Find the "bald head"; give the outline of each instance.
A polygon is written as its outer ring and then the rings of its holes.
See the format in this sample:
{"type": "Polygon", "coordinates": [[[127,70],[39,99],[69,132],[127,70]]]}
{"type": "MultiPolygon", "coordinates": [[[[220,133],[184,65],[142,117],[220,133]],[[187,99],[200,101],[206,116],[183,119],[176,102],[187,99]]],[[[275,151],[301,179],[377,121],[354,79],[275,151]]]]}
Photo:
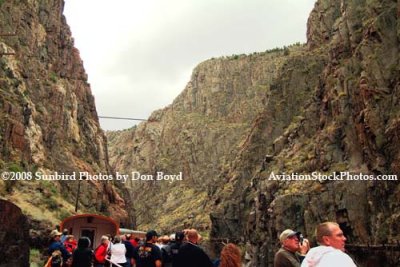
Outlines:
{"type": "Polygon", "coordinates": [[[201,238],[197,231],[194,229],[190,229],[186,231],[187,238],[188,240],[193,243],[197,243],[200,239],[201,238]]]}

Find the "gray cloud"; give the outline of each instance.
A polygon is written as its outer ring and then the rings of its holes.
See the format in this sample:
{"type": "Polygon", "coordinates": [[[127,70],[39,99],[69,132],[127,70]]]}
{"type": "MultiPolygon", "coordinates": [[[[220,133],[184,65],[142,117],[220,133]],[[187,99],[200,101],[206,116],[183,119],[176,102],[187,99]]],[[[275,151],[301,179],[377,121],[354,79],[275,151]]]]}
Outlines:
{"type": "MultiPolygon", "coordinates": [[[[65,13],[76,41],[76,46],[80,49],[95,97],[98,114],[112,116],[147,118],[151,112],[172,103],[173,99],[182,91],[189,80],[192,69],[202,61],[210,58],[236,54],[259,52],[276,47],[306,41],[306,22],[315,0],[233,0],[229,1],[215,0],[148,0],[146,6],[141,6],[140,2],[133,0],[115,0],[111,6],[109,1],[77,0],[66,0],[65,13]]],[[[132,126],[135,122],[107,120],[101,119],[101,126],[106,130],[127,128],[132,126]]]]}

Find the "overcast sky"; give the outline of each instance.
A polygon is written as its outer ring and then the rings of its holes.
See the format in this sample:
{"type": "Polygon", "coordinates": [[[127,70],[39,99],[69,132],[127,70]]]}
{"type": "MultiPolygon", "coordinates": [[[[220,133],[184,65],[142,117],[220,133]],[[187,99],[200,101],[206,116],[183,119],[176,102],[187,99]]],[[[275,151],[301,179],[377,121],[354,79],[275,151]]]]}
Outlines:
{"type": "MultiPolygon", "coordinates": [[[[147,119],[152,111],[162,108],[172,103],[173,99],[182,91],[189,80],[193,68],[201,62],[210,58],[238,54],[260,52],[277,47],[306,41],[306,26],[307,20],[316,0],[112,0],[65,0],[64,12],[83,61],[95,99],[98,115],[139,118],[147,119]]],[[[129,128],[138,122],[131,121],[100,119],[103,130],[113,130],[129,128]]]]}

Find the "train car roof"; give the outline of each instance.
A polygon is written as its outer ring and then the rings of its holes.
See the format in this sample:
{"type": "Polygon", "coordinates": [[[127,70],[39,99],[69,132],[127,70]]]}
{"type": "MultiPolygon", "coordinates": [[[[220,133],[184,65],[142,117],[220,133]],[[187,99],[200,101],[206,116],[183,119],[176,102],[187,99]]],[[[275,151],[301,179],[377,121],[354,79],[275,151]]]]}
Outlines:
{"type": "Polygon", "coordinates": [[[77,214],[79,215],[74,215],[66,218],[62,221],[60,225],[60,227],[61,231],[64,227],[63,227],[66,222],[81,218],[95,218],[100,220],[107,221],[113,224],[118,233],[119,229],[119,226],[117,222],[111,218],[109,217],[97,214],[77,214]]]}

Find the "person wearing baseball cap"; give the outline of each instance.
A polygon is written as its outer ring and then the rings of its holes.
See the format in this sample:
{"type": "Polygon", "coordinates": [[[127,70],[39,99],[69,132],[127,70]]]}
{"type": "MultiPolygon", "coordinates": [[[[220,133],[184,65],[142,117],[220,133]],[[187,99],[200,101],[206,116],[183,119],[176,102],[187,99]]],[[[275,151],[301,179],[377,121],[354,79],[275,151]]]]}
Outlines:
{"type": "Polygon", "coordinates": [[[159,236],[155,230],[149,230],[146,234],[146,241],[149,241],[153,239],[154,238],[156,239],[154,240],[153,241],[155,242],[157,238],[159,236]]]}
{"type": "Polygon", "coordinates": [[[161,251],[159,247],[155,245],[158,236],[159,236],[155,230],[151,230],[146,233],[146,243],[138,247],[134,253],[134,257],[136,264],[137,267],[161,267],[162,265],[162,258],[161,251]]]}
{"type": "Polygon", "coordinates": [[[286,229],[280,234],[279,238],[281,245],[281,247],[275,255],[274,260],[274,267],[300,267],[300,259],[296,252],[300,249],[300,244],[299,240],[300,232],[293,231],[292,229],[286,229]]]}
{"type": "Polygon", "coordinates": [[[61,241],[60,241],[62,233],[55,229],[56,230],[52,230],[50,234],[50,238],[52,239],[52,243],[50,245],[48,249],[48,254],[51,255],[52,255],[53,252],[59,250],[62,254],[63,261],[66,262],[69,257],[71,257],[71,254],[67,251],[65,247],[61,241]]]}

